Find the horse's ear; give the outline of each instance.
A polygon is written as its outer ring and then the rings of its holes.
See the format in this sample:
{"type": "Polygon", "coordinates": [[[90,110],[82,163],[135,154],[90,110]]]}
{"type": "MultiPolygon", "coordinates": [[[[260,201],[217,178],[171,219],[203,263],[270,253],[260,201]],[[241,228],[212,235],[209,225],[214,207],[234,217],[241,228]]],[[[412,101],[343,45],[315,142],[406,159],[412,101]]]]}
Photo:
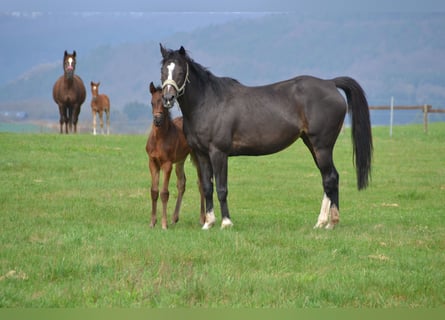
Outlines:
{"type": "Polygon", "coordinates": [[[91,86],[95,85],[94,84],[93,81],[90,82],[91,86]]]}
{"type": "Polygon", "coordinates": [[[65,58],[68,54],[66,50],[65,49],[64,56],[65,58]]]}
{"type": "Polygon", "coordinates": [[[76,51],[74,49],[73,54],[74,59],[76,56],[76,51]]]}
{"type": "Polygon", "coordinates": [[[182,55],[186,55],[186,51],[182,45],[179,50],[179,53],[182,55]]]}
{"type": "Polygon", "coordinates": [[[152,81],[149,86],[149,89],[152,95],[153,94],[156,92],[156,89],[152,81]]]}
{"type": "Polygon", "coordinates": [[[162,57],[163,57],[164,59],[167,54],[167,50],[160,42],[160,49],[162,57]]]}

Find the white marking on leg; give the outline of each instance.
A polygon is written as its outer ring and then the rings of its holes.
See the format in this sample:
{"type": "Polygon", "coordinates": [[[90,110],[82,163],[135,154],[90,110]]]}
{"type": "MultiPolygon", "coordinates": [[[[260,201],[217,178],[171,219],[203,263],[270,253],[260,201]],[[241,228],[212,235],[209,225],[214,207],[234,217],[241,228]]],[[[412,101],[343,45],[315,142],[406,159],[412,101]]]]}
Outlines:
{"type": "Polygon", "coordinates": [[[325,194],[324,194],[321,207],[320,212],[317,223],[316,224],[314,227],[315,228],[323,228],[329,221],[329,214],[330,210],[331,202],[330,198],[325,194]]]}
{"type": "Polygon", "coordinates": [[[215,224],[216,220],[213,209],[212,211],[206,213],[205,220],[205,222],[202,228],[202,230],[207,230],[209,229],[215,224]]]}
{"type": "Polygon", "coordinates": [[[222,229],[230,227],[234,226],[233,225],[233,224],[231,220],[229,218],[225,217],[222,221],[221,228],[222,229]]]}

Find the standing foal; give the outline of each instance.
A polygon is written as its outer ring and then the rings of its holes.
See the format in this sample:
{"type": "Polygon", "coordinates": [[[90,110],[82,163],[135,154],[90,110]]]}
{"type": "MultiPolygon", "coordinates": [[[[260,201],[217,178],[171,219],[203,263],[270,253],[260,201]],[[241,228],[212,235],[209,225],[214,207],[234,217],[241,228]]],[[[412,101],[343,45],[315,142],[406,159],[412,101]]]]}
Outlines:
{"type": "Polygon", "coordinates": [[[108,136],[110,132],[110,102],[108,96],[104,94],[99,94],[99,90],[100,82],[96,83],[91,80],[91,88],[92,96],[91,105],[93,117],[93,134],[96,135],[96,114],[99,113],[100,125],[101,129],[101,133],[104,134],[103,121],[103,112],[107,113],[106,114],[106,118],[107,134],[108,136]]]}
{"type": "MultiPolygon", "coordinates": [[[[186,177],[184,171],[184,164],[189,152],[193,163],[197,168],[196,159],[187,142],[183,132],[183,121],[182,117],[178,117],[172,120],[168,109],[163,106],[162,97],[162,88],[154,86],[152,81],[150,84],[150,91],[152,95],[151,101],[153,118],[153,126],[146,144],[146,149],[149,159],[149,165],[152,181],[151,189],[152,211],[150,227],[154,227],[157,221],[156,215],[157,211],[157,202],[159,195],[159,190],[160,170],[164,172],[162,188],[160,194],[163,208],[162,211],[162,228],[167,230],[167,205],[169,197],[169,192],[168,187],[173,165],[175,165],[175,170],[177,178],[177,184],[178,196],[172,220],[173,225],[179,220],[179,213],[186,184],[186,177]]],[[[201,197],[201,209],[200,220],[202,226],[205,222],[204,197],[200,181],[200,172],[198,169],[198,184],[201,197]]]]}

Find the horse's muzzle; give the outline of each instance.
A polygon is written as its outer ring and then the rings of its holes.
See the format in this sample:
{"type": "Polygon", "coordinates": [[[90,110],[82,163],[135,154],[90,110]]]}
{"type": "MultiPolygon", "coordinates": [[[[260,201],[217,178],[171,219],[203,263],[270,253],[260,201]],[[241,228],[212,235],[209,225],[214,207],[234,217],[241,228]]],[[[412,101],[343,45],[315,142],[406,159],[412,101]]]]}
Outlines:
{"type": "Polygon", "coordinates": [[[173,107],[176,99],[176,95],[177,94],[170,92],[175,90],[173,90],[164,90],[162,98],[163,100],[163,104],[165,108],[169,109],[173,107]]]}

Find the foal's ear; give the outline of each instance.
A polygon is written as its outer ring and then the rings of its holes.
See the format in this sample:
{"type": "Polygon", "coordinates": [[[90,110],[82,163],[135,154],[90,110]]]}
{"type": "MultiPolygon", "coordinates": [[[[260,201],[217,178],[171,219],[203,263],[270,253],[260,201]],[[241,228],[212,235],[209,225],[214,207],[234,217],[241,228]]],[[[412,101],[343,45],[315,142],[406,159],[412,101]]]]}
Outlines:
{"type": "Polygon", "coordinates": [[[150,93],[153,94],[156,92],[156,89],[152,81],[149,86],[150,93]]]}
{"type": "Polygon", "coordinates": [[[179,53],[182,55],[186,55],[186,51],[182,45],[179,50],[179,53]]]}
{"type": "Polygon", "coordinates": [[[166,57],[168,51],[167,50],[160,42],[160,49],[162,57],[165,58],[165,55],[166,57]]]}
{"type": "Polygon", "coordinates": [[[67,50],[65,50],[64,54],[64,58],[65,57],[68,55],[67,50]]]}
{"type": "Polygon", "coordinates": [[[74,49],[73,54],[74,59],[76,56],[76,51],[74,49]]]}

